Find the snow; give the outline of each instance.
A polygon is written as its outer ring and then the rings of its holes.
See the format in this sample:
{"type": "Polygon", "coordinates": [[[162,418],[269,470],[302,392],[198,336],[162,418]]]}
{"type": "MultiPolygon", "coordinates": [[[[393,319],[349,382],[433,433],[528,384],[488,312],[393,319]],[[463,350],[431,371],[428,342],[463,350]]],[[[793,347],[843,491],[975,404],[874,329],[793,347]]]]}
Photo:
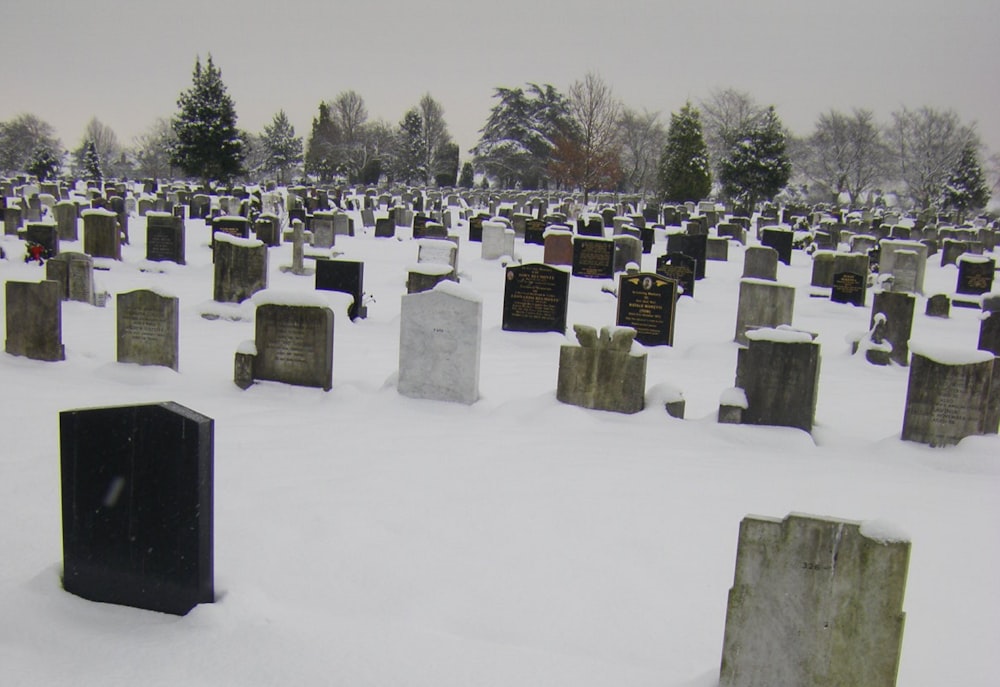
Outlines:
{"type": "Polygon", "coordinates": [[[813,343],[813,337],[811,333],[798,330],[785,326],[781,326],[776,328],[763,327],[752,330],[746,331],[746,339],[754,341],[767,341],[781,343],[813,343]]]}
{"type": "MultiPolygon", "coordinates": [[[[899,365],[876,367],[851,354],[843,333],[868,329],[870,307],[857,308],[807,296],[812,264],[801,250],[779,267],[782,282],[796,287],[793,327],[818,333],[822,354],[815,431],[717,424],[720,396],[733,385],[738,346],[732,341],[744,249],[732,243],[728,262],[709,262],[695,299],[678,299],[673,347],[646,347],[648,407],[632,416],[565,406],[554,398],[561,346],[574,343],[572,324],[614,325],[616,303],[597,280],[570,280],[567,335],[507,332],[501,329],[505,266],[482,259],[459,221],[461,287],[483,299],[480,400],[471,406],[410,399],[396,393],[400,304],[414,247],[407,241],[337,236],[338,246],[364,262],[368,317],[353,323],[336,311],[332,391],[261,382],[242,392],[233,382],[234,355],[254,339],[254,300],[235,305],[212,302],[211,227],[188,220],[186,264],[158,273],[137,270],[145,255],[145,218],[132,217],[123,262],[102,261],[101,286],[113,294],[142,288],[167,289],[179,298],[179,371],[115,363],[115,310],[66,301],[61,308],[66,361],[48,364],[0,353],[0,388],[6,400],[0,418],[0,542],[0,685],[140,685],[153,687],[286,684],[382,687],[522,686],[711,687],[717,684],[728,592],[732,584],[739,523],[750,512],[780,519],[797,511],[866,523],[867,537],[904,530],[913,544],[904,607],[907,614],[898,679],[899,687],[992,687],[998,683],[1000,536],[1000,438],[974,436],[940,450],[899,439],[909,370],[899,365]],[[62,591],[58,413],[63,410],[172,400],[215,419],[215,604],[202,604],[183,618],[87,601],[62,591]],[[686,420],[671,419],[657,399],[666,383],[683,394],[686,420]]],[[[976,348],[979,312],[956,307],[948,319],[925,317],[921,301],[915,307],[913,338],[964,352],[976,348]]],[[[291,261],[291,244],[268,249],[270,288],[312,295],[315,280],[277,270],[291,261]]],[[[22,262],[23,244],[6,235],[3,280],[38,281],[45,269],[22,262]]],[[[925,293],[953,290],[955,270],[928,260],[925,293]]],[[[666,246],[659,232],[653,255],[642,255],[642,268],[651,272],[666,246]]],[[[517,243],[526,263],[542,261],[543,246],[517,243]]],[[[61,243],[61,251],[82,251],[82,241],[61,243]]]]}
{"type": "Polygon", "coordinates": [[[748,409],[748,403],[744,389],[737,387],[731,387],[724,390],[720,395],[719,403],[721,406],[736,407],[744,409],[748,409]]]}
{"type": "Polygon", "coordinates": [[[273,305],[307,307],[328,307],[324,292],[308,292],[272,289],[265,289],[254,294],[251,299],[255,306],[268,305],[273,305]]]}
{"type": "Polygon", "coordinates": [[[859,529],[859,533],[863,536],[883,544],[903,542],[910,542],[911,538],[901,529],[896,524],[881,520],[868,520],[861,523],[859,529]]]}
{"type": "Polygon", "coordinates": [[[975,364],[992,361],[994,357],[992,353],[975,349],[971,347],[953,348],[944,346],[940,344],[915,339],[911,339],[909,346],[911,353],[927,358],[941,364],[950,365],[962,365],[975,364]]]}
{"type": "Polygon", "coordinates": [[[118,217],[116,212],[103,208],[93,208],[91,209],[83,210],[80,214],[80,218],[90,216],[118,217]]]}
{"type": "Polygon", "coordinates": [[[217,231],[212,235],[215,242],[229,243],[238,246],[249,248],[255,248],[264,246],[263,242],[257,239],[237,237],[222,231],[217,231]]]}

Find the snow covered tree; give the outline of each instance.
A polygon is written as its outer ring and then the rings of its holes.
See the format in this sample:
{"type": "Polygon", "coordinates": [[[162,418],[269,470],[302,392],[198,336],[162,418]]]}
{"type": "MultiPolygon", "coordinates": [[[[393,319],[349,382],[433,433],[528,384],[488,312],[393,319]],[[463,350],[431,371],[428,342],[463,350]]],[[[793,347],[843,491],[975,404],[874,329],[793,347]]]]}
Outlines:
{"type": "Polygon", "coordinates": [[[61,168],[61,160],[57,153],[46,146],[39,146],[34,149],[24,171],[35,176],[42,181],[53,179],[57,176],[61,168]]]}
{"type": "Polygon", "coordinates": [[[700,201],[710,194],[712,185],[707,146],[703,137],[699,111],[687,102],[677,114],[672,114],[666,142],[661,159],[659,169],[660,192],[665,200],[678,202],[689,201],[700,201]]]}
{"type": "Polygon", "coordinates": [[[704,135],[709,152],[710,162],[717,178],[721,178],[720,170],[722,162],[729,154],[738,139],[751,127],[762,119],[766,110],[756,103],[750,94],[730,88],[713,91],[707,99],[701,101],[699,109],[702,117],[704,135]]]}
{"type": "Polygon", "coordinates": [[[473,188],[474,184],[474,171],[472,163],[467,161],[462,166],[461,172],[458,181],[457,187],[469,189],[473,188]]]}
{"type": "Polygon", "coordinates": [[[966,213],[979,210],[986,207],[991,195],[979,160],[977,145],[971,139],[963,147],[959,160],[949,175],[945,185],[943,197],[943,207],[954,210],[958,213],[958,222],[964,221],[966,213]]]}
{"type": "Polygon", "coordinates": [[[103,174],[99,177],[90,176],[90,178],[102,178],[106,176],[122,176],[128,173],[127,159],[114,131],[93,116],[86,126],[78,148],[72,153],[74,165],[78,173],[90,175],[94,173],[89,169],[85,158],[89,146],[93,144],[103,174]]]}
{"type": "Polygon", "coordinates": [[[767,109],[762,117],[751,122],[740,132],[730,150],[720,165],[720,180],[724,193],[730,198],[746,204],[752,210],[760,200],[773,198],[787,183],[791,173],[791,164],[786,151],[785,133],[773,106],[767,109]]]}
{"type": "Polygon", "coordinates": [[[204,69],[198,57],[194,69],[191,88],[181,93],[177,103],[179,110],[171,121],[176,137],[176,143],[172,151],[172,163],[189,176],[201,178],[206,184],[210,180],[227,180],[241,173],[244,156],[244,144],[236,125],[237,118],[234,105],[221,78],[221,72],[214,64],[209,54],[204,69]]]}
{"type": "Polygon", "coordinates": [[[416,108],[411,108],[404,116],[400,123],[396,132],[391,167],[392,180],[406,184],[421,183],[426,179],[427,171],[424,160],[424,130],[421,116],[416,108]]]}
{"type": "Polygon", "coordinates": [[[261,140],[264,150],[264,169],[269,172],[275,172],[278,183],[287,183],[286,173],[289,168],[293,167],[302,161],[303,144],[301,137],[296,137],[294,129],[283,109],[274,115],[272,122],[265,126],[261,140]]]}
{"type": "Polygon", "coordinates": [[[80,162],[80,170],[87,179],[94,180],[99,182],[103,180],[101,164],[101,159],[94,141],[89,141],[84,147],[80,162]]]}
{"type": "Polygon", "coordinates": [[[474,164],[489,176],[496,177],[501,187],[533,189],[546,187],[549,180],[548,167],[557,137],[571,127],[567,99],[551,85],[526,84],[526,88],[496,88],[494,96],[498,101],[493,107],[481,134],[479,143],[470,151],[474,156],[474,164]]]}
{"type": "Polygon", "coordinates": [[[329,104],[325,102],[320,102],[318,115],[312,121],[312,126],[305,157],[305,170],[307,174],[318,177],[320,181],[326,183],[330,182],[339,170],[338,147],[340,140],[340,133],[337,126],[332,117],[329,104]]]}
{"type": "Polygon", "coordinates": [[[171,152],[176,140],[170,121],[165,118],[159,118],[143,133],[135,137],[131,149],[131,154],[135,162],[135,173],[140,177],[161,178],[174,176],[171,163],[171,152]]]}
{"type": "Polygon", "coordinates": [[[657,113],[640,112],[627,108],[623,108],[618,125],[621,150],[622,185],[625,190],[635,192],[653,191],[657,186],[657,169],[666,139],[666,133],[657,113]]]}
{"type": "Polygon", "coordinates": [[[460,150],[458,145],[453,142],[449,141],[437,150],[435,159],[433,165],[434,175],[434,183],[439,187],[452,187],[456,186],[459,169],[460,150]]]}
{"type": "Polygon", "coordinates": [[[807,177],[820,186],[835,200],[842,193],[847,193],[852,203],[858,204],[863,194],[871,189],[885,178],[888,160],[888,151],[871,111],[856,108],[850,116],[835,110],[820,115],[813,133],[802,147],[804,157],[801,167],[807,177]]]}
{"type": "MultiPolygon", "coordinates": [[[[458,153],[457,148],[452,156],[449,151],[445,154],[444,148],[452,143],[444,118],[444,112],[441,106],[428,92],[421,97],[417,107],[422,121],[421,142],[421,165],[425,172],[424,183],[429,184],[438,174],[440,165],[450,166],[453,157],[455,168],[449,174],[453,184],[457,172],[458,153]]],[[[446,168],[442,173],[449,172],[446,168]]]]}
{"type": "Polygon", "coordinates": [[[0,173],[13,173],[27,171],[28,166],[35,160],[36,153],[40,150],[48,151],[51,157],[57,160],[61,159],[62,146],[52,126],[35,115],[28,113],[23,113],[10,120],[0,123],[0,173]]]}

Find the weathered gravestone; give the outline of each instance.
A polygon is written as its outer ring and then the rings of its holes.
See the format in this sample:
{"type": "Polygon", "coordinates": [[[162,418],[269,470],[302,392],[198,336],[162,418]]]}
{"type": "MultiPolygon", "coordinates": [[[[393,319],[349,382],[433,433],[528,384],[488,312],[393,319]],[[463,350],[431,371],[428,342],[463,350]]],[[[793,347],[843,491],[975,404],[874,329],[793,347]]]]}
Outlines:
{"type": "Polygon", "coordinates": [[[74,241],[78,240],[78,212],[77,203],[70,201],[60,201],[54,207],[54,213],[60,239],[68,241],[74,241]]]}
{"type": "Polygon", "coordinates": [[[834,279],[836,252],[827,250],[817,250],[812,257],[812,269],[810,281],[810,285],[819,288],[832,288],[834,279]]]}
{"type": "Polygon", "coordinates": [[[697,262],[695,258],[682,253],[668,253],[656,258],[656,273],[666,278],[674,280],[678,283],[681,296],[694,296],[696,278],[697,262]]]}
{"type": "Polygon", "coordinates": [[[550,265],[560,265],[573,266],[573,236],[571,231],[567,229],[561,229],[550,226],[544,231],[544,246],[543,263],[550,265]]]}
{"type": "Polygon", "coordinates": [[[876,318],[879,313],[883,314],[885,319],[884,325],[880,331],[882,339],[892,346],[888,357],[893,361],[904,366],[909,365],[909,341],[912,330],[912,324],[915,305],[915,298],[911,294],[887,292],[875,293],[872,307],[869,328],[873,330],[876,325],[876,318]]]}
{"type": "Polygon", "coordinates": [[[707,239],[706,250],[706,259],[710,261],[728,261],[729,240],[725,238],[710,238],[707,239]]]}
{"type": "Polygon", "coordinates": [[[17,206],[8,206],[3,210],[4,230],[4,235],[16,236],[22,224],[22,209],[17,206]]]}
{"type": "Polygon", "coordinates": [[[218,302],[239,303],[249,298],[256,292],[267,288],[267,248],[260,240],[237,238],[223,232],[215,232],[214,237],[214,300],[218,302]]]}
{"type": "Polygon", "coordinates": [[[790,230],[773,227],[761,229],[761,245],[773,248],[778,252],[778,260],[787,265],[790,265],[794,237],[794,233],[790,230]]]}
{"type": "Polygon", "coordinates": [[[84,252],[93,257],[106,258],[121,260],[121,234],[118,224],[118,215],[112,211],[101,209],[90,209],[82,212],[84,237],[84,252]]]}
{"type": "Polygon", "coordinates": [[[981,314],[980,329],[977,348],[980,350],[992,352],[995,356],[1000,356],[1000,311],[988,311],[981,314]]]}
{"type": "Polygon", "coordinates": [[[995,270],[995,262],[992,258],[967,254],[960,257],[957,262],[958,266],[958,273],[956,293],[978,295],[990,292],[992,288],[995,270]]]}
{"type": "Polygon", "coordinates": [[[566,271],[542,264],[528,264],[520,266],[507,266],[503,306],[502,329],[507,331],[536,332],[554,331],[565,334],[570,276],[566,271]]]}
{"type": "Polygon", "coordinates": [[[674,280],[650,273],[638,273],[629,275],[622,275],[619,279],[616,322],[618,326],[630,327],[636,331],[635,340],[646,346],[673,345],[673,340],[678,283],[674,280]]]}
{"type": "Polygon", "coordinates": [[[484,221],[482,225],[481,244],[481,258],[485,260],[495,260],[505,256],[513,256],[514,248],[515,232],[502,222],[484,221]]]}
{"type": "Polygon", "coordinates": [[[479,399],[480,352],[482,336],[482,302],[477,294],[452,282],[442,282],[429,291],[402,296],[400,323],[399,370],[397,389],[399,393],[408,397],[473,404],[479,399]]]}
{"type": "Polygon", "coordinates": [[[471,242],[482,242],[483,226],[483,222],[489,218],[485,216],[478,214],[469,218],[469,235],[468,240],[471,242]]]}
{"type": "Polygon", "coordinates": [[[641,265],[642,257],[642,244],[640,239],[633,236],[622,234],[613,237],[614,251],[614,271],[617,273],[626,271],[630,264],[635,264],[637,267],[641,265]]]}
{"type": "Polygon", "coordinates": [[[178,367],[178,343],[179,301],[177,297],[161,294],[151,290],[136,290],[118,294],[116,300],[117,348],[117,362],[168,367],[176,371],[178,367]]]}
{"type": "Polygon", "coordinates": [[[272,247],[280,246],[282,239],[280,218],[273,214],[265,213],[258,216],[253,225],[254,237],[262,242],[267,246],[272,247]]]}
{"type": "Polygon", "coordinates": [[[760,279],[741,279],[738,301],[736,326],[734,339],[738,344],[747,345],[747,331],[759,328],[771,328],[791,324],[793,313],[795,291],[794,287],[760,279]]]}
{"type": "Polygon", "coordinates": [[[932,317],[948,318],[950,315],[950,309],[951,301],[947,294],[936,294],[928,298],[926,303],[925,310],[926,315],[932,317]]]}
{"type": "Polygon", "coordinates": [[[30,243],[36,244],[42,247],[42,255],[44,259],[49,259],[58,255],[60,251],[59,244],[60,240],[57,227],[54,223],[31,222],[33,223],[27,223],[23,231],[23,238],[30,243]]]}
{"type": "Polygon", "coordinates": [[[69,592],[90,600],[124,605],[183,616],[198,604],[214,602],[213,543],[213,460],[214,420],[175,403],[72,410],[59,413],[64,571],[63,586],[69,592]]]}
{"type": "Polygon", "coordinates": [[[756,329],[747,332],[748,346],[737,351],[736,387],[743,390],[746,398],[746,408],[742,411],[741,423],[746,424],[794,427],[811,433],[817,403],[820,362],[820,347],[809,333],[785,327],[756,329]]]}
{"type": "Polygon", "coordinates": [[[329,391],[332,387],[334,312],[315,296],[313,300],[300,294],[288,294],[265,292],[256,298],[255,337],[253,342],[243,345],[236,354],[234,368],[234,382],[241,388],[246,389],[256,380],[275,381],[298,386],[317,387],[329,391]]]}
{"type": "Polygon", "coordinates": [[[630,414],[641,411],[644,406],[647,354],[630,352],[636,331],[628,327],[603,327],[599,336],[594,328],[582,325],[573,326],[579,345],[563,345],[560,349],[559,368],[557,386],[557,398],[560,402],[586,408],[630,414]]]}
{"type": "Polygon", "coordinates": [[[577,237],[573,242],[573,256],[572,275],[587,278],[609,279],[613,278],[615,269],[615,243],[611,240],[592,238],[583,238],[577,237]]]}
{"type": "Polygon", "coordinates": [[[367,314],[367,310],[363,303],[364,292],[363,283],[364,263],[359,261],[319,259],[316,262],[315,289],[340,292],[352,295],[354,300],[348,311],[348,316],[352,321],[359,318],[364,319],[367,314]]]}
{"type": "Polygon", "coordinates": [[[46,278],[58,282],[60,299],[96,304],[96,298],[93,275],[93,258],[85,253],[66,252],[46,262],[46,278]]]}
{"type": "Polygon", "coordinates": [[[897,240],[885,240],[880,243],[881,247],[879,265],[879,273],[883,275],[890,274],[893,276],[891,291],[922,294],[927,261],[928,247],[920,242],[897,240]]]}
{"type": "Polygon", "coordinates": [[[910,554],[910,543],[878,523],[861,523],[793,514],[783,520],[750,516],[741,521],[733,586],[729,592],[719,687],[895,687],[905,618],[902,608],[910,554]]]}
{"type": "Polygon", "coordinates": [[[968,251],[969,246],[968,242],[950,239],[942,239],[941,248],[941,257],[940,266],[943,267],[947,265],[955,264],[960,256],[968,251]]]}
{"type": "Polygon", "coordinates": [[[447,278],[453,281],[458,281],[458,244],[450,239],[429,239],[417,239],[418,249],[417,264],[430,263],[449,266],[450,270],[447,278]]]}
{"type": "Polygon", "coordinates": [[[990,351],[960,351],[915,345],[911,361],[901,438],[937,447],[956,444],[967,436],[993,433],[997,432],[996,414],[990,411],[997,406],[1000,389],[994,386],[996,358],[990,351]]]}
{"type": "Polygon", "coordinates": [[[152,261],[168,261],[183,265],[185,261],[185,225],[184,220],[168,213],[151,212],[146,215],[146,259],[152,261]]]}
{"type": "Polygon", "coordinates": [[[49,280],[38,282],[7,281],[5,288],[5,308],[6,330],[5,351],[9,354],[44,361],[60,361],[65,359],[65,351],[61,338],[61,309],[62,297],[60,283],[49,280]]]}

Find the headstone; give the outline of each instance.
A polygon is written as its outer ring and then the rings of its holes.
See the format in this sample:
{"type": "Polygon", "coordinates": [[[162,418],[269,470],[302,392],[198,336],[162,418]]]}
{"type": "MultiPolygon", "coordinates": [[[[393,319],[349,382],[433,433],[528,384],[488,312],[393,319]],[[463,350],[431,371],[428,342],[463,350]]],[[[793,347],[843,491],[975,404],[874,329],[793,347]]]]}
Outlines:
{"type": "Polygon", "coordinates": [[[993,388],[995,357],[990,351],[960,351],[937,349],[915,345],[910,368],[901,439],[936,446],[954,445],[967,436],[997,432],[996,424],[986,426],[992,420],[990,411],[991,399],[994,405],[1000,390],[993,388]]]}
{"type": "Polygon", "coordinates": [[[680,295],[693,297],[696,279],[697,262],[695,258],[682,253],[668,253],[656,259],[656,273],[666,278],[674,280],[678,283],[680,295]]]}
{"type": "Polygon", "coordinates": [[[699,280],[704,278],[706,273],[707,235],[667,234],[667,254],[679,252],[694,258],[696,262],[695,279],[699,280]]]}
{"type": "Polygon", "coordinates": [[[943,267],[947,265],[956,264],[958,257],[967,252],[969,247],[967,242],[950,239],[943,239],[941,246],[941,257],[940,266],[943,267]]]}
{"type": "Polygon", "coordinates": [[[741,521],[733,587],[729,593],[719,687],[784,686],[895,687],[905,615],[902,609],[909,562],[910,543],[882,526],[801,515],[790,515],[783,520],[750,516],[741,521]]]}
{"type": "Polygon", "coordinates": [[[513,256],[515,232],[505,224],[498,222],[484,221],[482,225],[481,248],[481,258],[485,260],[496,260],[504,256],[513,256]]]}
{"type": "Polygon", "coordinates": [[[563,265],[572,266],[573,262],[573,236],[571,231],[565,230],[555,229],[550,226],[545,232],[544,237],[544,246],[543,263],[550,265],[563,265]]]}
{"type": "Polygon", "coordinates": [[[111,211],[102,209],[89,209],[82,213],[84,229],[84,252],[93,257],[106,258],[121,260],[121,235],[119,227],[117,214],[111,211]]]}
{"type": "Polygon", "coordinates": [[[990,292],[992,288],[995,270],[995,261],[991,258],[966,254],[960,257],[957,262],[958,266],[958,274],[956,292],[960,294],[966,294],[977,295],[990,292]]]}
{"type": "Polygon", "coordinates": [[[744,256],[743,278],[760,279],[772,281],[776,281],[777,273],[778,253],[774,248],[763,246],[750,246],[745,249],[744,256]]]}
{"type": "Polygon", "coordinates": [[[252,363],[252,379],[274,381],[298,386],[317,387],[328,391],[332,388],[334,312],[324,305],[304,305],[300,295],[288,298],[281,294],[270,293],[258,297],[255,319],[254,357],[252,363]]]}
{"type": "Polygon", "coordinates": [[[57,226],[52,223],[36,223],[27,223],[23,232],[23,237],[27,242],[41,246],[43,259],[49,259],[59,254],[59,236],[57,226]]]}
{"type": "Polygon", "coordinates": [[[146,259],[152,261],[168,261],[183,265],[185,261],[185,227],[184,220],[167,213],[149,212],[146,217],[146,259]]]}
{"type": "Polygon", "coordinates": [[[83,253],[68,252],[61,254],[46,263],[46,278],[58,282],[61,299],[96,304],[96,297],[93,278],[93,258],[83,253]]]}
{"type": "Polygon", "coordinates": [[[507,266],[503,306],[502,329],[507,331],[536,332],[554,331],[565,334],[570,276],[566,271],[543,264],[507,266]]]}
{"type": "Polygon", "coordinates": [[[16,236],[22,224],[22,211],[20,207],[14,206],[8,206],[3,210],[4,230],[4,235],[16,236]]]}
{"type": "Polygon", "coordinates": [[[627,266],[631,263],[641,266],[642,256],[642,244],[640,239],[629,235],[622,234],[613,237],[614,251],[614,272],[618,273],[626,271],[627,266]]]}
{"type": "Polygon", "coordinates": [[[557,398],[560,402],[586,408],[630,414],[641,411],[644,405],[647,353],[631,353],[632,342],[635,336],[635,330],[627,327],[603,327],[599,336],[594,328],[581,325],[573,325],[579,345],[561,345],[557,389],[557,398]]]}
{"type": "Polygon", "coordinates": [[[811,286],[822,288],[832,288],[834,280],[836,253],[832,251],[825,251],[821,250],[815,252],[812,257],[812,269],[810,281],[811,286]]]}
{"type": "Polygon", "coordinates": [[[576,237],[573,242],[573,254],[572,275],[587,278],[609,279],[613,278],[615,269],[615,245],[612,240],[576,237]]]}
{"type": "Polygon", "coordinates": [[[950,317],[950,309],[951,301],[947,294],[937,294],[928,298],[925,308],[925,313],[927,316],[934,317],[946,318],[950,317]]]}
{"type": "Polygon", "coordinates": [[[784,327],[755,329],[746,333],[748,347],[739,349],[735,386],[744,390],[748,404],[743,412],[741,422],[747,424],[796,427],[810,433],[813,425],[818,391],[820,360],[820,346],[813,339],[811,334],[784,327]]]}
{"type": "Polygon", "coordinates": [[[117,362],[168,367],[176,371],[178,367],[178,343],[179,301],[176,297],[163,295],[151,290],[136,290],[118,294],[116,299],[117,345],[117,362]]]}
{"type": "Polygon", "coordinates": [[[892,291],[922,294],[928,251],[928,246],[916,241],[892,240],[885,240],[880,243],[879,273],[883,275],[888,274],[893,274],[892,291]]]}
{"type": "Polygon", "coordinates": [[[457,267],[458,257],[458,247],[456,243],[448,239],[417,239],[418,248],[417,263],[432,263],[449,266],[451,270],[448,278],[454,281],[458,281],[457,267]]]}
{"type": "Polygon", "coordinates": [[[475,215],[469,218],[469,242],[482,242],[483,224],[484,220],[489,219],[482,215],[475,215]]]}
{"type": "Polygon", "coordinates": [[[791,325],[793,312],[795,291],[794,287],[765,280],[751,279],[741,279],[740,285],[734,341],[744,346],[748,344],[747,332],[759,328],[773,328],[783,325],[791,325]]]}
{"type": "Polygon", "coordinates": [[[5,289],[6,340],[5,353],[43,361],[60,361],[65,359],[65,350],[62,343],[61,308],[62,297],[60,284],[54,281],[47,280],[39,282],[6,281],[5,289]]]}
{"type": "Polygon", "coordinates": [[[265,213],[258,216],[253,225],[254,237],[269,247],[277,247],[281,245],[281,222],[278,216],[269,213],[265,213]]]}
{"type": "Polygon", "coordinates": [[[218,302],[239,303],[249,298],[256,292],[267,288],[267,247],[259,240],[237,238],[218,231],[214,236],[215,255],[213,299],[218,302]]]}
{"type": "Polygon", "coordinates": [[[312,236],[312,246],[318,248],[329,248],[333,247],[335,243],[334,222],[334,213],[330,212],[317,211],[313,216],[311,224],[312,236]]]}
{"type": "Polygon", "coordinates": [[[881,331],[885,341],[891,346],[890,359],[900,365],[905,366],[909,364],[909,341],[912,329],[912,324],[915,305],[915,299],[911,294],[887,292],[883,291],[875,294],[872,307],[869,328],[874,329],[876,322],[876,316],[881,312],[885,317],[885,322],[881,331]]]}
{"type": "Polygon", "coordinates": [[[791,257],[794,235],[792,231],[784,229],[774,228],[764,228],[761,232],[761,244],[768,247],[774,248],[778,253],[778,260],[787,265],[791,265],[791,257]]]}
{"type": "Polygon", "coordinates": [[[479,399],[480,352],[482,336],[482,302],[475,293],[449,281],[439,284],[433,290],[403,296],[401,306],[398,390],[400,394],[414,398],[456,402],[471,404],[479,399]]]}
{"type": "Polygon", "coordinates": [[[546,222],[540,219],[528,218],[525,222],[524,242],[527,244],[541,245],[545,245],[545,237],[546,222]]]}
{"type": "Polygon", "coordinates": [[[657,274],[638,273],[620,277],[619,282],[616,325],[630,327],[636,330],[635,340],[646,346],[667,345],[672,347],[678,284],[675,280],[665,278],[657,274]]]}
{"type": "Polygon", "coordinates": [[[183,616],[197,604],[214,602],[213,543],[213,462],[214,420],[175,403],[159,404],[63,411],[59,414],[60,435],[63,553],[63,587],[69,592],[92,601],[118,604],[183,616]]]}
{"type": "Polygon", "coordinates": [[[75,202],[67,201],[60,201],[54,207],[54,213],[60,239],[67,241],[74,241],[78,240],[78,220],[77,216],[78,210],[75,202]]]}
{"type": "Polygon", "coordinates": [[[367,313],[363,301],[364,296],[363,283],[364,263],[359,261],[319,259],[316,262],[315,289],[345,293],[352,295],[354,300],[348,311],[348,316],[352,321],[359,318],[364,319],[367,313]]]}
{"type": "MultiPolygon", "coordinates": [[[[996,356],[1000,356],[1000,311],[995,311],[991,312],[984,312],[981,317],[980,324],[980,329],[977,348],[984,351],[988,351],[992,353],[996,356]]],[[[998,387],[996,392],[1000,393],[1000,387],[998,387]]]]}

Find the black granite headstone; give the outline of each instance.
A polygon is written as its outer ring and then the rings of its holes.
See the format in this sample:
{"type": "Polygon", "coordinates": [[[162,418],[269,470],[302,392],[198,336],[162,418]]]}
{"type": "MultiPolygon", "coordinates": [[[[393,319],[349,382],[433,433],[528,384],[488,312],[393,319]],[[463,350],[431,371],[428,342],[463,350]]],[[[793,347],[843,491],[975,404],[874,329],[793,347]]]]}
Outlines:
{"type": "Polygon", "coordinates": [[[531,218],[525,221],[525,225],[524,240],[525,244],[544,245],[544,232],[547,225],[543,220],[531,218]]]}
{"type": "Polygon", "coordinates": [[[647,346],[667,345],[672,347],[678,285],[677,281],[663,277],[657,274],[639,273],[631,275],[621,275],[619,282],[616,324],[633,328],[637,331],[635,340],[647,346]]]}
{"type": "Polygon", "coordinates": [[[422,238],[426,238],[426,229],[427,225],[430,220],[427,216],[421,213],[413,215],[413,220],[412,235],[414,239],[422,238]]]}
{"type": "Polygon", "coordinates": [[[697,263],[696,259],[683,253],[668,253],[657,258],[656,265],[656,273],[666,278],[675,280],[679,284],[682,296],[694,296],[697,263]]]}
{"type": "Polygon", "coordinates": [[[366,313],[363,304],[363,281],[364,263],[359,261],[320,259],[316,259],[315,289],[345,293],[352,295],[354,300],[348,311],[348,316],[352,321],[359,318],[364,319],[366,313]]]}
{"type": "Polygon", "coordinates": [[[992,288],[996,263],[991,259],[987,258],[965,256],[958,261],[958,275],[956,293],[976,295],[990,292],[992,288]]]}
{"type": "Polygon", "coordinates": [[[833,277],[830,301],[838,303],[847,303],[856,306],[864,306],[866,291],[866,275],[850,272],[837,272],[833,277]]]}
{"type": "Polygon", "coordinates": [[[614,241],[602,239],[592,239],[576,238],[573,243],[573,256],[572,275],[581,277],[609,279],[614,277],[614,241]]]}
{"type": "Polygon", "coordinates": [[[213,561],[213,420],[174,402],[158,404],[64,411],[60,413],[60,440],[64,567],[63,586],[69,592],[94,601],[119,604],[179,615],[187,614],[196,604],[214,602],[213,561]]]}
{"type": "Polygon", "coordinates": [[[577,234],[582,236],[599,237],[604,237],[604,220],[600,217],[591,217],[586,223],[583,218],[577,219],[577,234]]]}
{"type": "Polygon", "coordinates": [[[469,219],[469,241],[482,243],[482,226],[484,219],[489,219],[483,215],[475,215],[469,219]]]}
{"type": "Polygon", "coordinates": [[[502,328],[507,331],[536,332],[554,331],[564,333],[566,328],[569,281],[569,274],[563,270],[543,264],[528,264],[507,268],[504,294],[502,328]]]}
{"type": "Polygon", "coordinates": [[[781,229],[763,229],[761,233],[761,244],[768,247],[774,248],[778,253],[778,257],[779,261],[787,265],[791,264],[791,257],[794,235],[792,231],[781,229]]]}
{"type": "Polygon", "coordinates": [[[706,271],[707,251],[707,234],[667,234],[667,254],[676,253],[682,253],[695,259],[696,263],[695,274],[695,279],[704,279],[706,271]]]}

